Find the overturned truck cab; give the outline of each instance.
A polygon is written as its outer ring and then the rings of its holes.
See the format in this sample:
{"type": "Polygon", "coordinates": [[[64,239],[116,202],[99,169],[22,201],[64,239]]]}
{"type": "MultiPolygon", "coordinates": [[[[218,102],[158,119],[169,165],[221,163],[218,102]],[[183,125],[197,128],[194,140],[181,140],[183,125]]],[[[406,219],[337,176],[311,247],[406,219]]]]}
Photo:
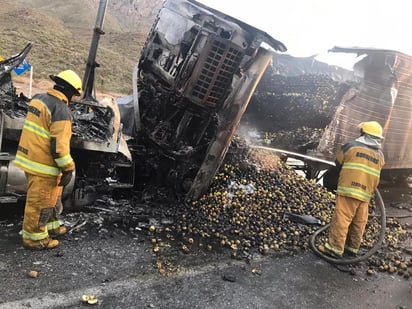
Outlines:
{"type": "Polygon", "coordinates": [[[140,176],[147,175],[147,180],[173,189],[190,200],[195,200],[206,191],[224,158],[240,120],[258,83],[273,55],[271,51],[262,47],[263,41],[276,51],[286,52],[285,46],[265,33],[247,24],[192,0],[171,0],[165,2],[159,13],[146,42],[135,70],[134,101],[134,133],[136,145],[145,146],[140,149],[142,156],[137,152],[135,159],[136,165],[144,161],[146,173],[142,172],[140,176]]]}

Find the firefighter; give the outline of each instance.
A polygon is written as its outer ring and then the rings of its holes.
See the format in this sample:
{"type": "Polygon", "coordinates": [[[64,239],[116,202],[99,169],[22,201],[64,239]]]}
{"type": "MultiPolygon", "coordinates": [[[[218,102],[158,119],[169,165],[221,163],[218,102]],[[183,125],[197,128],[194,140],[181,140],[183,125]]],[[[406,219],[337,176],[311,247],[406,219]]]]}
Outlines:
{"type": "Polygon", "coordinates": [[[26,203],[24,213],[22,233],[23,246],[28,249],[38,250],[55,248],[59,245],[59,241],[51,238],[63,235],[67,230],[65,226],[60,226],[59,218],[62,208],[60,199],[64,186],[70,183],[75,168],[75,164],[70,153],[70,141],[72,133],[72,117],[68,105],[73,96],[81,96],[82,82],[79,76],[73,70],[65,70],[56,75],[49,75],[55,84],[45,93],[35,95],[29,103],[27,115],[22,131],[14,163],[24,171],[27,179],[28,186],[26,203]]]}
{"type": "Polygon", "coordinates": [[[382,128],[378,122],[374,121],[359,123],[360,137],[342,146],[336,156],[335,164],[339,174],[336,196],[336,204],[330,225],[328,239],[325,244],[318,247],[320,251],[336,258],[341,258],[344,252],[352,257],[358,254],[368,217],[368,206],[373,194],[379,183],[381,170],[384,164],[384,157],[381,151],[381,143],[383,139],[382,132],[382,128]]]}

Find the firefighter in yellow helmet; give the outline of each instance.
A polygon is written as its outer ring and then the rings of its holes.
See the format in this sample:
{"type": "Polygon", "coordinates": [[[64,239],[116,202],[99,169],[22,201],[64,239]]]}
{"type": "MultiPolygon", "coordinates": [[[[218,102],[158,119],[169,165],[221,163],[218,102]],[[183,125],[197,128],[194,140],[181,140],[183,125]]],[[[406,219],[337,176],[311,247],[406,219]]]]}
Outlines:
{"type": "Polygon", "coordinates": [[[56,75],[49,76],[56,84],[45,93],[35,95],[29,103],[27,115],[22,131],[14,163],[25,171],[28,187],[22,230],[23,247],[36,250],[45,249],[50,249],[58,246],[59,242],[51,237],[63,235],[66,231],[66,227],[60,226],[59,217],[61,210],[58,200],[62,193],[64,186],[70,183],[75,168],[75,164],[70,153],[70,141],[72,133],[72,117],[68,105],[73,96],[81,96],[82,81],[76,73],[70,70],[65,70],[56,75]]]}
{"type": "Polygon", "coordinates": [[[342,146],[338,152],[335,161],[339,174],[336,196],[336,204],[334,213],[330,224],[330,228],[327,243],[318,247],[320,251],[336,258],[341,258],[344,252],[352,256],[356,256],[359,250],[367,221],[368,217],[368,206],[373,194],[379,183],[381,170],[384,164],[384,157],[381,151],[382,132],[382,128],[378,122],[374,121],[362,122],[358,127],[360,130],[360,137],[342,146]]]}

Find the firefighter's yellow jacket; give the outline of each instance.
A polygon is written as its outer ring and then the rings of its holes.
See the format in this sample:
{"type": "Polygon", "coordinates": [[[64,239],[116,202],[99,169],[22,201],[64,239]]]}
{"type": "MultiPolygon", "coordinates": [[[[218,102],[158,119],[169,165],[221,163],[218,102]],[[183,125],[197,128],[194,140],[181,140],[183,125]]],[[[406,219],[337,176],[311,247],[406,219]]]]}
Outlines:
{"type": "Polygon", "coordinates": [[[381,170],[385,162],[383,154],[379,148],[381,145],[365,142],[365,137],[361,137],[356,140],[343,145],[337,154],[335,163],[337,167],[341,169],[338,182],[337,193],[339,195],[350,197],[365,202],[369,202],[379,182],[381,170]]]}
{"type": "Polygon", "coordinates": [[[28,173],[40,176],[57,176],[66,171],[74,170],[75,166],[74,162],[70,154],[70,141],[72,133],[72,117],[68,106],[67,97],[62,93],[54,89],[49,89],[47,93],[35,95],[29,104],[27,116],[24,124],[16,156],[14,163],[28,173]]]}

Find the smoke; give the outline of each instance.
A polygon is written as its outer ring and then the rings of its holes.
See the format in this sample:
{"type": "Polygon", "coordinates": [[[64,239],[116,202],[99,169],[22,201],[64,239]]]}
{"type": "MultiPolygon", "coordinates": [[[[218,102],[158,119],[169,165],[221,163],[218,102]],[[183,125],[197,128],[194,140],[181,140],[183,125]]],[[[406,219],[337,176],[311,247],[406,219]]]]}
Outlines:
{"type": "Polygon", "coordinates": [[[258,131],[255,127],[248,124],[241,123],[238,128],[237,131],[237,135],[238,135],[247,142],[248,145],[260,145],[265,142],[264,141],[264,137],[261,132],[258,131]]]}

